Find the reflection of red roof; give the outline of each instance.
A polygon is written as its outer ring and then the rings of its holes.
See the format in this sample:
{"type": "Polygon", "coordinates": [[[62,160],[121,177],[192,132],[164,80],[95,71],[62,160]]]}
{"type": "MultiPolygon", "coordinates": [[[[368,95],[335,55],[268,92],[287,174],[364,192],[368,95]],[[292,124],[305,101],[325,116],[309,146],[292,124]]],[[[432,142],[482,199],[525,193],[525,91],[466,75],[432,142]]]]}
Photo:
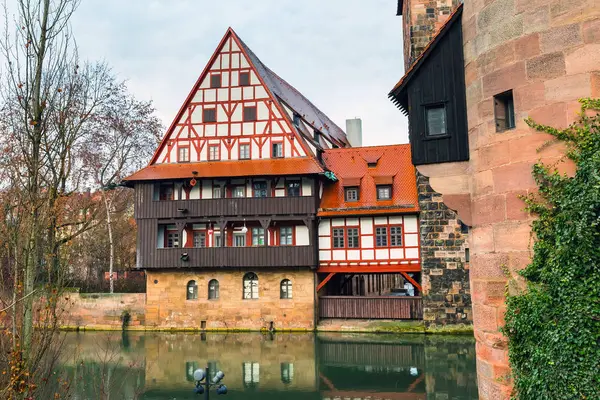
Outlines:
{"type": "Polygon", "coordinates": [[[292,158],[249,160],[204,162],[188,163],[174,163],[156,164],[148,166],[138,171],[132,175],[123,180],[129,182],[148,180],[175,179],[186,179],[194,177],[193,171],[197,171],[196,178],[259,176],[294,175],[316,174],[324,171],[313,158],[303,157],[301,158],[292,158]]]}
{"type": "Polygon", "coordinates": [[[359,215],[393,213],[413,213],[419,211],[416,181],[416,171],[411,162],[410,144],[401,145],[332,149],[324,151],[323,160],[327,168],[333,172],[339,180],[335,183],[327,185],[324,190],[318,215],[323,216],[348,215],[359,215]],[[377,200],[376,184],[392,184],[392,200],[377,200]],[[344,186],[360,186],[359,202],[345,202],[344,195],[344,186]],[[370,168],[366,163],[372,163],[377,160],[376,166],[370,168]]]}

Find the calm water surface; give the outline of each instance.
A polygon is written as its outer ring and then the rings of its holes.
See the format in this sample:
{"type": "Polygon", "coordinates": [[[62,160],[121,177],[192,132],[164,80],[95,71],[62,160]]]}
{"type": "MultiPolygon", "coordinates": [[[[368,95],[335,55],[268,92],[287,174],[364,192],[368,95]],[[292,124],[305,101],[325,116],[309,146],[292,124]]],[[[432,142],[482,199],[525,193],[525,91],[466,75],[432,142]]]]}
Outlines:
{"type": "MultiPolygon", "coordinates": [[[[140,333],[67,333],[65,344],[68,353],[60,366],[73,384],[73,399],[203,399],[203,396],[193,394],[193,370],[208,366],[214,371],[221,369],[225,374],[224,383],[229,387],[229,394],[218,398],[233,400],[306,399],[333,399],[448,400],[477,399],[477,393],[474,340],[467,337],[409,335],[311,334],[288,334],[234,333],[227,334],[140,333]]],[[[211,398],[217,398],[213,391],[211,398]]]]}

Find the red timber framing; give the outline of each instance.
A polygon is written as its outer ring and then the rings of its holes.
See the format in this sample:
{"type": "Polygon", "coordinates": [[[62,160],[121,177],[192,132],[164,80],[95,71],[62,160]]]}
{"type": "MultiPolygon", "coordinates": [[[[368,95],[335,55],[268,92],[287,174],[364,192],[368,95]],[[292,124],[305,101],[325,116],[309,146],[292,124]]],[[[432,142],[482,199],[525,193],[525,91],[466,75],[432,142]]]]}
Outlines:
{"type": "Polygon", "coordinates": [[[189,152],[190,162],[201,161],[201,155],[207,144],[221,144],[221,159],[225,159],[223,152],[227,152],[228,159],[238,151],[236,149],[241,139],[251,139],[257,146],[257,154],[251,154],[256,158],[269,158],[273,143],[288,143],[289,147],[283,146],[284,157],[314,156],[302,136],[296,129],[283,105],[266,83],[248,54],[246,48],[231,27],[226,33],[181,107],[149,164],[174,162],[170,149],[188,145],[195,150],[189,152]],[[240,121],[231,121],[235,111],[243,110],[244,106],[260,108],[267,111],[251,121],[244,121],[243,116],[240,121]],[[198,107],[216,108],[217,121],[193,121],[192,116],[198,107]],[[222,89],[211,89],[209,84],[205,89],[203,84],[204,80],[218,74],[222,75],[222,89]],[[219,95],[207,100],[204,95],[206,90],[225,90],[229,93],[225,100],[220,100],[219,95]],[[243,85],[238,81],[234,86],[232,76],[247,72],[251,74],[250,82],[243,85]],[[240,125],[253,124],[253,134],[232,131],[233,124],[240,125]],[[232,92],[233,88],[239,88],[242,94],[240,99],[233,99],[232,92]],[[262,87],[266,93],[266,98],[256,98],[257,90],[262,87]],[[233,57],[240,59],[234,68],[233,57]],[[211,126],[210,131],[200,132],[205,127],[211,126]],[[219,119],[217,115],[223,115],[227,117],[219,119]],[[273,126],[277,126],[277,132],[273,131],[273,126]],[[248,99],[244,94],[248,92],[248,99]],[[231,45],[235,42],[236,48],[231,45]],[[226,125],[226,129],[220,127],[226,125]],[[223,61],[226,56],[227,62],[223,61]],[[165,147],[169,150],[164,152],[165,147]]]}

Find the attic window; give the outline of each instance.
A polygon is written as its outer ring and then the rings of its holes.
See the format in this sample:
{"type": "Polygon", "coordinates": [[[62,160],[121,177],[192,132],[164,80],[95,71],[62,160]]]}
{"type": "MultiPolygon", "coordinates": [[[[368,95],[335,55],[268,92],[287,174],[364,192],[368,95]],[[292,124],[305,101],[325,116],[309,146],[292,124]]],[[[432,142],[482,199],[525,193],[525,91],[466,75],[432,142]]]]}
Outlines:
{"type": "Polygon", "coordinates": [[[447,132],[446,110],[444,104],[436,104],[438,105],[427,106],[425,107],[426,119],[426,128],[427,136],[432,137],[446,136],[447,132]]]}
{"type": "Polygon", "coordinates": [[[494,109],[496,129],[497,132],[503,132],[503,131],[515,128],[515,122],[514,105],[512,89],[503,93],[494,96],[494,109]]]}
{"type": "Polygon", "coordinates": [[[387,200],[391,199],[392,187],[389,185],[377,185],[377,199],[380,200],[387,200]]]}
{"type": "Polygon", "coordinates": [[[359,200],[359,191],[358,187],[346,187],[345,190],[345,201],[348,202],[354,202],[359,200]]]}
{"type": "Polygon", "coordinates": [[[216,122],[216,109],[214,108],[207,108],[203,109],[203,122],[216,122]]]}
{"type": "Polygon", "coordinates": [[[240,72],[239,75],[239,85],[242,86],[249,86],[250,84],[250,73],[248,72],[240,72]]]}
{"type": "Polygon", "coordinates": [[[367,165],[369,168],[375,168],[377,165],[377,161],[374,162],[368,162],[367,165]]]}
{"type": "Polygon", "coordinates": [[[256,106],[252,106],[248,107],[244,107],[243,112],[243,120],[247,122],[248,121],[256,121],[257,117],[257,110],[256,106]]]}
{"type": "Polygon", "coordinates": [[[210,87],[213,88],[221,88],[221,74],[214,74],[210,76],[210,87]]]}

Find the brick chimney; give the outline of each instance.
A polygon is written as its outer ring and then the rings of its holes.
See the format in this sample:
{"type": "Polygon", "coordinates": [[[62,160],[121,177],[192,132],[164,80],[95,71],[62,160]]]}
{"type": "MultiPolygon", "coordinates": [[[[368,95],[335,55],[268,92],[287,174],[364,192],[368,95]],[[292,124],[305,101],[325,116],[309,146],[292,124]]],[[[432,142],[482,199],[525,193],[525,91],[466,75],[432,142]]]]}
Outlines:
{"type": "Polygon", "coordinates": [[[405,71],[409,69],[413,62],[421,53],[435,34],[462,1],[463,0],[398,0],[398,4],[397,15],[403,16],[404,56],[405,71]]]}

